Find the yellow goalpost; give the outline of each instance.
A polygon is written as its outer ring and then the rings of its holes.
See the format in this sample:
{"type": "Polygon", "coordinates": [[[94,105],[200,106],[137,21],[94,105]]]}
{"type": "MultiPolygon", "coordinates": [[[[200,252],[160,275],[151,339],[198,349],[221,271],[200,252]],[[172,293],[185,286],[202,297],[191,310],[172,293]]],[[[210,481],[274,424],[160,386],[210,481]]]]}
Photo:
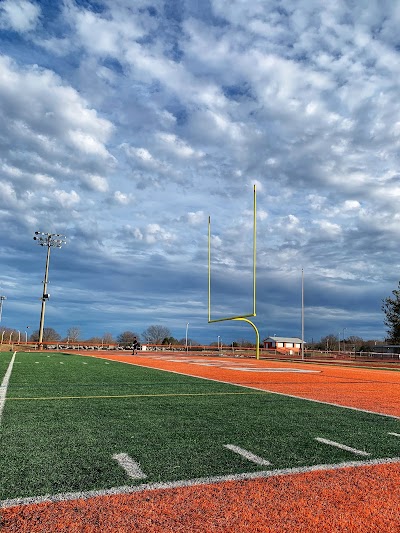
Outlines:
{"type": "Polygon", "coordinates": [[[256,186],[254,183],[253,190],[253,309],[252,313],[244,314],[243,315],[227,317],[215,319],[211,319],[211,217],[208,218],[208,323],[212,323],[225,321],[238,320],[244,321],[248,323],[253,327],[256,334],[256,359],[259,359],[259,349],[260,337],[256,325],[248,318],[256,316],[256,186]]]}

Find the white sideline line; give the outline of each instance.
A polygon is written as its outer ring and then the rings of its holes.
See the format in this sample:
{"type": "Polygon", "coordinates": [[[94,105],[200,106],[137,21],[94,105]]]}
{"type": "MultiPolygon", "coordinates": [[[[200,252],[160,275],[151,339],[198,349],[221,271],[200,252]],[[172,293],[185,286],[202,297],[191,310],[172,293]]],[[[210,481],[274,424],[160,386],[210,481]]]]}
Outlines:
{"type": "Polygon", "coordinates": [[[170,482],[150,483],[133,486],[123,486],[106,489],[88,491],[60,493],[52,495],[48,494],[42,496],[34,497],[17,498],[0,501],[0,508],[4,508],[48,502],[54,502],[69,501],[79,499],[87,499],[102,496],[129,494],[154,490],[163,490],[186,487],[206,485],[217,483],[267,478],[299,474],[318,471],[332,471],[347,468],[356,468],[360,467],[400,463],[400,457],[392,458],[344,462],[336,464],[323,464],[306,467],[287,468],[287,469],[254,472],[231,475],[217,476],[170,482]]]}
{"type": "Polygon", "coordinates": [[[326,439],[317,437],[318,438],[314,438],[319,442],[339,448],[343,450],[351,452],[355,454],[365,456],[371,455],[367,452],[350,447],[349,446],[326,439]]]}
{"type": "Polygon", "coordinates": [[[0,387],[0,426],[1,424],[2,414],[4,407],[6,399],[7,390],[15,358],[17,352],[15,351],[12,357],[0,387]]]}
{"type": "Polygon", "coordinates": [[[224,446],[224,447],[242,456],[248,460],[256,464],[264,466],[268,466],[272,464],[269,461],[262,458],[244,449],[234,445],[229,444],[225,445],[224,446]]]}
{"type": "Polygon", "coordinates": [[[388,434],[393,436],[400,437],[400,434],[398,433],[393,432],[389,432],[388,434]]]}
{"type": "Polygon", "coordinates": [[[146,479],[147,477],[143,472],[140,467],[139,463],[132,459],[128,454],[124,453],[115,454],[111,457],[116,460],[125,471],[130,478],[135,479],[146,479]]]}

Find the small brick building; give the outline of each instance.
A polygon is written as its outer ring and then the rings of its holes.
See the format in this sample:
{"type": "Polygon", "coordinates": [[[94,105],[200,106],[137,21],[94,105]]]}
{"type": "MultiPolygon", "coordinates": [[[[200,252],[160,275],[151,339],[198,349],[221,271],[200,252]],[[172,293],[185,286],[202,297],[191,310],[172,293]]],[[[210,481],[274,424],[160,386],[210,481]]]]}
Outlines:
{"type": "Polygon", "coordinates": [[[263,340],[264,348],[269,349],[279,350],[281,352],[285,352],[290,355],[300,353],[303,341],[299,338],[285,337],[280,337],[272,336],[274,337],[269,337],[263,340]]]}

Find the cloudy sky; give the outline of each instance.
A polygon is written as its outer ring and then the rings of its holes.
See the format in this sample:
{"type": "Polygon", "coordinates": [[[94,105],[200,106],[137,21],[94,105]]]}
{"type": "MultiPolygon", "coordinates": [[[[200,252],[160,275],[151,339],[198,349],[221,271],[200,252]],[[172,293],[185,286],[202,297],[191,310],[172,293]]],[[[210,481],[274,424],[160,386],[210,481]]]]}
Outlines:
{"type": "Polygon", "coordinates": [[[257,186],[257,316],[254,320],[263,338],[269,335],[301,336],[301,272],[304,268],[305,339],[311,341],[331,333],[377,340],[386,337],[381,302],[397,286],[400,275],[400,182],[399,165],[400,133],[400,3],[392,0],[295,0],[1,0],[0,5],[0,258],[0,293],[4,296],[2,326],[38,329],[46,251],[32,240],[34,231],[66,234],[68,244],[51,252],[46,324],[64,336],[70,326],[80,326],[83,338],[128,330],[140,333],[153,324],[165,325],[177,339],[184,338],[187,322],[189,339],[205,343],[255,337],[251,326],[242,322],[207,324],[207,249],[208,219],[211,215],[212,318],[249,313],[252,309],[252,263],[253,185],[257,186]]]}

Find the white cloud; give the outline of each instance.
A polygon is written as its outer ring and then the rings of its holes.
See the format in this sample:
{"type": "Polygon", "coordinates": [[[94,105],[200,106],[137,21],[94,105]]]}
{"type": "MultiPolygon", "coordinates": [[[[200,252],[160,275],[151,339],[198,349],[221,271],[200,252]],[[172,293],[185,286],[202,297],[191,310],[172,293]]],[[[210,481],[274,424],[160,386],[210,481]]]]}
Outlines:
{"type": "Polygon", "coordinates": [[[70,208],[76,206],[80,201],[81,200],[78,194],[73,190],[69,193],[63,190],[55,190],[54,193],[54,197],[59,203],[62,207],[66,208],[70,208]]]}
{"type": "Polygon", "coordinates": [[[339,236],[342,232],[342,229],[340,225],[326,220],[318,220],[313,222],[321,229],[326,238],[335,238],[339,236]]]}
{"type": "Polygon", "coordinates": [[[8,28],[21,33],[32,30],[34,29],[39,19],[41,11],[39,6],[35,3],[30,2],[27,0],[4,0],[0,6],[0,27],[8,28]]]}
{"type": "Polygon", "coordinates": [[[143,228],[135,228],[133,232],[134,235],[137,240],[144,240],[148,244],[163,243],[169,244],[176,240],[176,236],[171,232],[166,230],[156,223],[152,223],[143,228]]]}
{"type": "MultiPolygon", "coordinates": [[[[144,31],[135,23],[135,19],[125,15],[124,11],[116,9],[112,11],[112,18],[107,18],[88,10],[80,9],[78,10],[69,8],[68,12],[71,22],[75,28],[82,45],[90,52],[101,55],[112,55],[117,56],[125,46],[125,42],[135,41],[144,35],[144,31]]],[[[128,11],[127,15],[132,14],[128,11]]]]}
{"type": "Polygon", "coordinates": [[[360,209],[361,206],[359,201],[355,200],[346,200],[343,205],[343,209],[346,211],[352,211],[360,209]]]}
{"type": "Polygon", "coordinates": [[[21,188],[24,184],[31,187],[33,182],[36,188],[53,186],[60,180],[75,180],[83,186],[103,193],[108,190],[107,180],[103,173],[107,172],[115,163],[105,144],[109,139],[114,128],[111,122],[98,116],[96,111],[89,106],[76,90],[66,84],[51,71],[34,66],[20,67],[8,57],[0,56],[0,116],[2,117],[4,140],[2,149],[0,145],[0,162],[8,174],[19,175],[21,188]],[[87,165],[98,172],[88,172],[87,165]]]}
{"type": "Polygon", "coordinates": [[[56,184],[56,180],[50,176],[43,174],[38,173],[33,176],[33,177],[36,183],[39,185],[47,187],[51,187],[55,185],[56,184]]]}
{"type": "Polygon", "coordinates": [[[131,200],[130,196],[120,191],[115,191],[113,197],[114,200],[119,204],[124,205],[128,205],[131,201],[131,200]]]}
{"type": "Polygon", "coordinates": [[[15,191],[11,184],[7,182],[1,182],[0,180],[0,204],[3,208],[12,207],[16,205],[17,203],[17,199],[15,191]]]}
{"type": "Polygon", "coordinates": [[[86,134],[80,131],[71,130],[69,133],[69,137],[72,145],[82,152],[89,154],[97,155],[103,158],[105,158],[110,155],[108,151],[105,147],[103,143],[91,135],[87,133],[86,134]]]}
{"type": "Polygon", "coordinates": [[[157,135],[158,139],[162,142],[163,146],[169,151],[181,158],[200,158],[204,156],[203,151],[195,150],[185,142],[174,134],[169,133],[159,132],[157,135]]]}
{"type": "Polygon", "coordinates": [[[202,224],[203,224],[206,219],[206,216],[204,212],[200,210],[200,211],[193,212],[189,212],[187,215],[188,220],[189,224],[197,226],[197,225],[202,224]]]}
{"type": "Polygon", "coordinates": [[[99,175],[88,174],[82,176],[81,179],[83,183],[92,190],[95,191],[100,192],[104,192],[108,191],[109,187],[107,180],[103,177],[99,175]]]}
{"type": "Polygon", "coordinates": [[[257,212],[257,219],[262,221],[267,219],[268,215],[268,212],[262,209],[258,209],[257,212]]]}

